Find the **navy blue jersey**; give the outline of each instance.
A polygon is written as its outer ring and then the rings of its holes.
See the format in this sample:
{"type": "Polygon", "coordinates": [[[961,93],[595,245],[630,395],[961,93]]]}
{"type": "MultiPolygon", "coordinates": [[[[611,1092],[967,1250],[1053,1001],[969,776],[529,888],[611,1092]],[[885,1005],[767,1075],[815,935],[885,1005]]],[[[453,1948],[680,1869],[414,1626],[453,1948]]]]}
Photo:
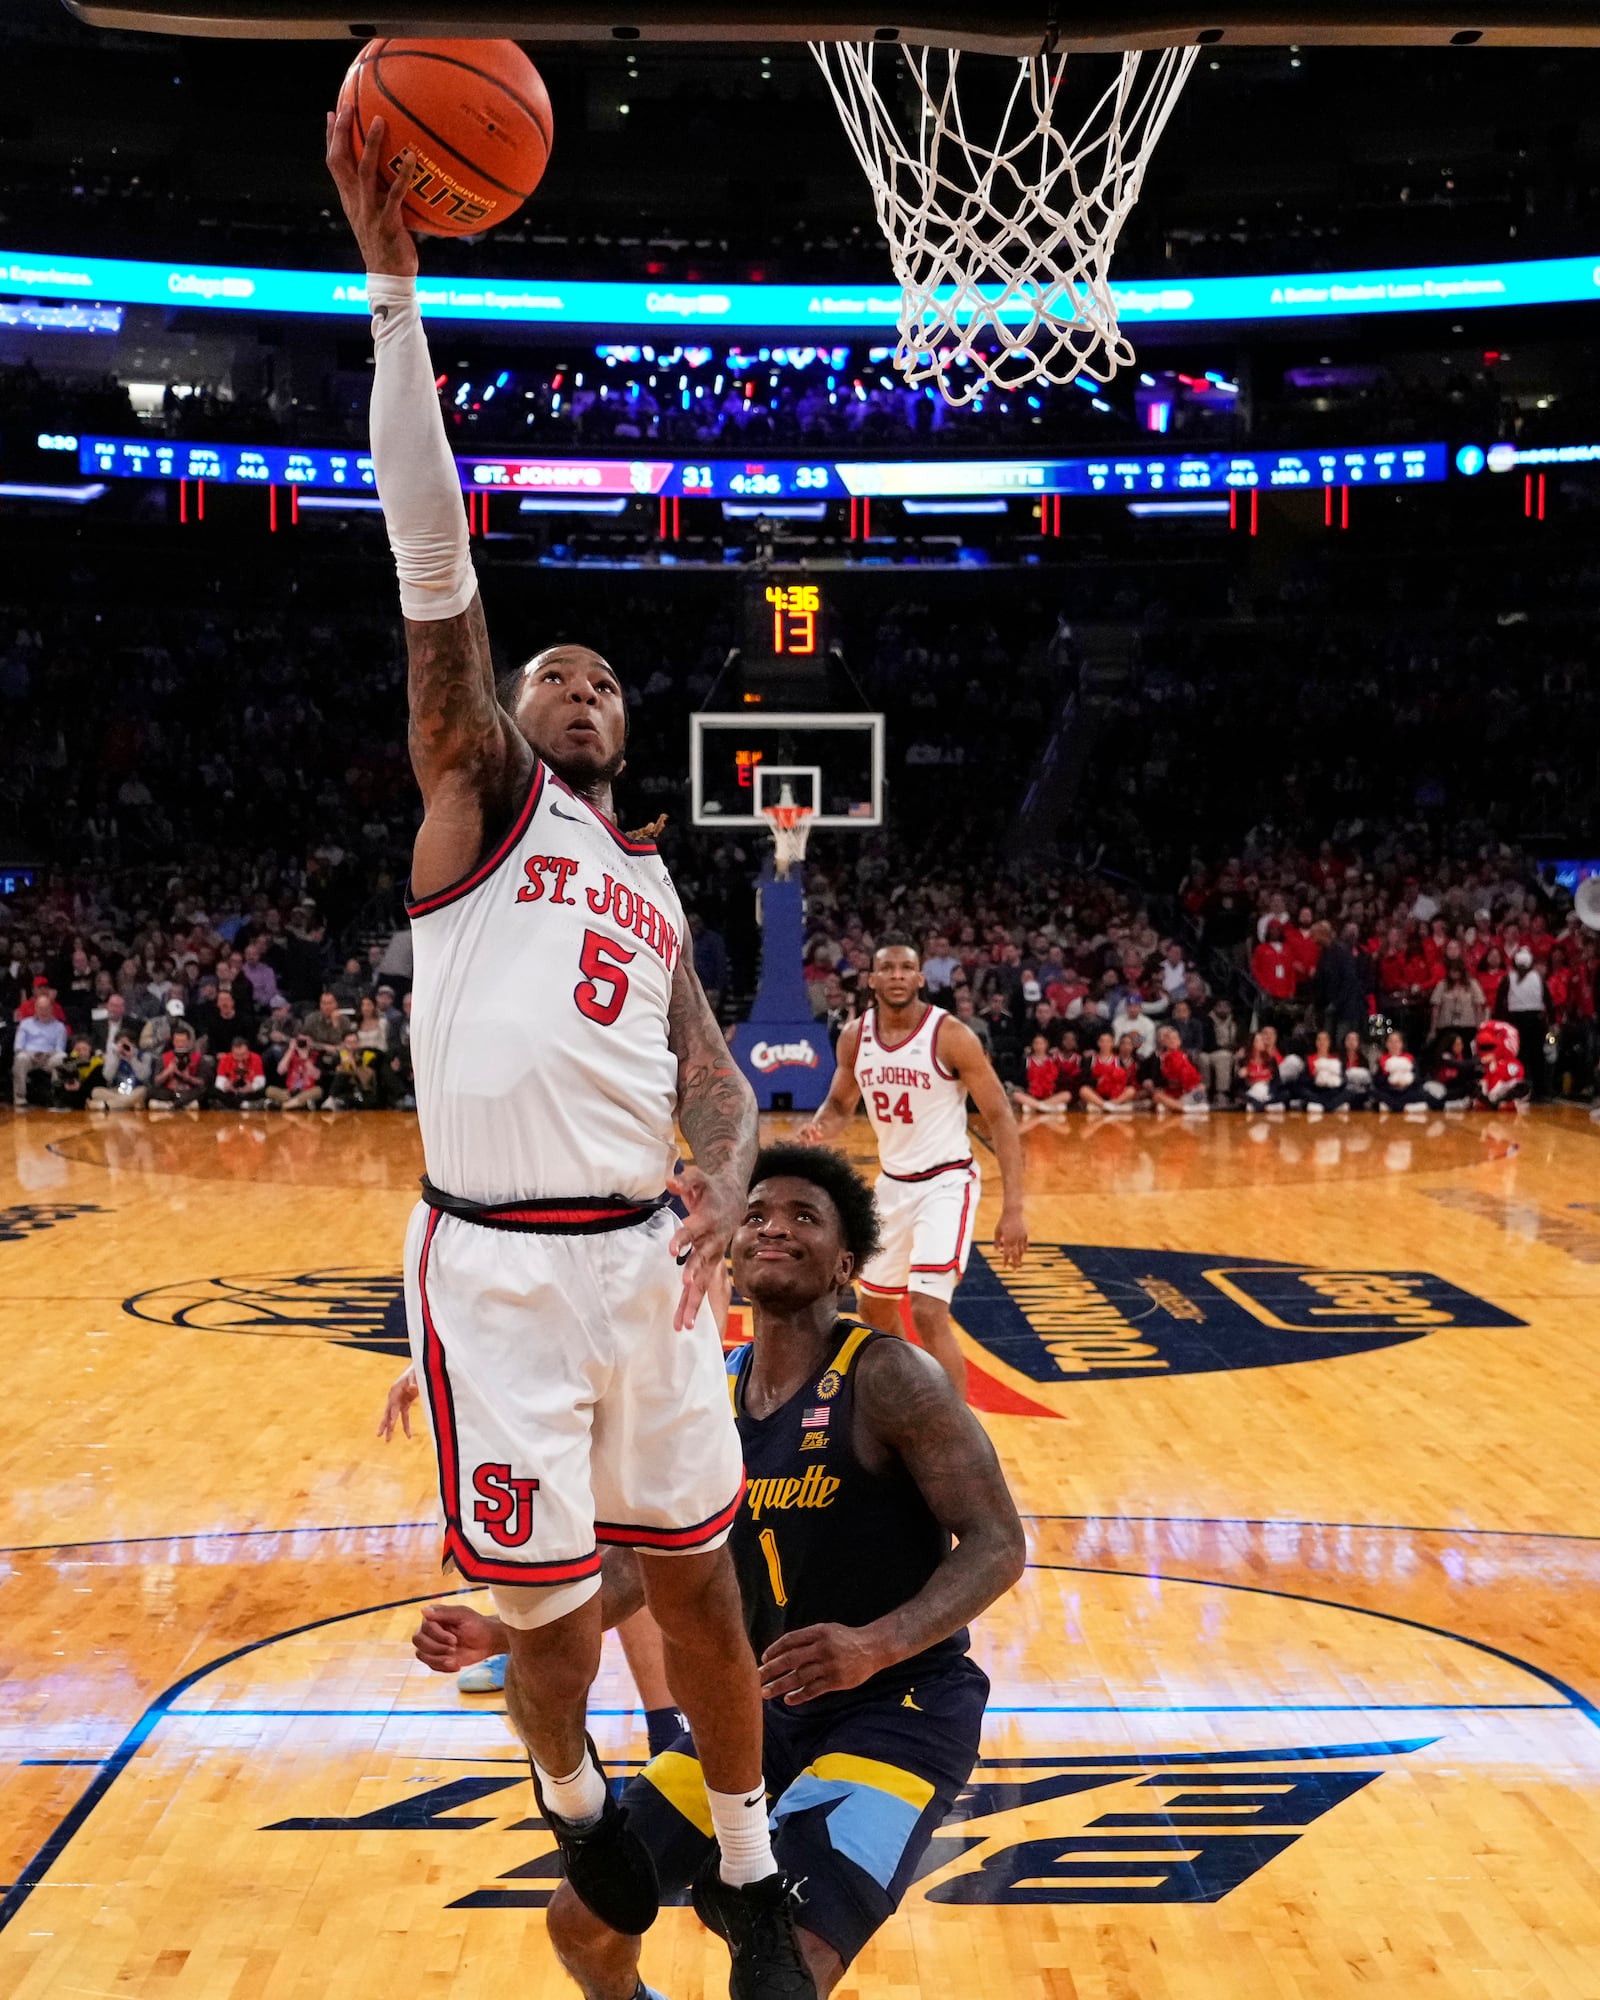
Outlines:
{"type": "MultiPolygon", "coordinates": [[[[751,1642],[758,1658],[781,1634],[818,1623],[867,1626],[914,1598],[948,1554],[952,1543],[907,1470],[896,1459],[880,1472],[864,1466],[855,1449],[855,1364],[872,1341],[895,1338],[851,1320],[839,1319],[833,1356],[817,1377],[766,1418],[753,1418],[742,1405],[752,1350],[748,1345],[728,1354],[730,1389],[749,1481],[730,1539],[751,1642]]],[[[865,1682],[864,1689],[909,1685],[966,1654],[969,1634],[963,1630],[865,1682]]],[[[859,1689],[846,1696],[822,1696],[816,1707],[861,1696],[859,1689]]]]}

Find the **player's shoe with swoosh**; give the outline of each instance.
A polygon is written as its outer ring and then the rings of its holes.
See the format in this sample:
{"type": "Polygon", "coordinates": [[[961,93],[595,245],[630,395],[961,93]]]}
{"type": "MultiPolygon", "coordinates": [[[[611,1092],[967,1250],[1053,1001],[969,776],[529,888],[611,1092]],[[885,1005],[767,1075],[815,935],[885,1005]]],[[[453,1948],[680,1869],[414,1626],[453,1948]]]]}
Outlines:
{"type": "MultiPolygon", "coordinates": [[[[608,1787],[600,1819],[591,1826],[577,1827],[555,1814],[546,1806],[535,1770],[532,1783],[537,1801],[561,1852],[566,1879],[577,1896],[600,1921],[623,1935],[641,1935],[654,1922],[659,1910],[659,1883],[652,1856],[628,1823],[626,1811],[608,1787]]],[[[604,1771],[592,1740],[586,1736],[587,1749],[604,1779],[604,1771]]]]}
{"type": "Polygon", "coordinates": [[[803,1959],[795,1932],[796,1916],[803,1902],[799,1885],[780,1872],[739,1888],[725,1883],[720,1874],[720,1850],[714,1848],[698,1872],[692,1888],[692,1904],[699,1919],[727,1943],[731,1955],[730,2000],[816,2000],[816,1985],[803,1959]]]}

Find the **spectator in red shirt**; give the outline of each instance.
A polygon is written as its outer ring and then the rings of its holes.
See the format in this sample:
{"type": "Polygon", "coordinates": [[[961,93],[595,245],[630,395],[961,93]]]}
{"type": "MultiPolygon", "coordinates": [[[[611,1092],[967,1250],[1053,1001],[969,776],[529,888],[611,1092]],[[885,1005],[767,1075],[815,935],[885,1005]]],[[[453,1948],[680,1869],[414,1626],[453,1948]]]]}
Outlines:
{"type": "Polygon", "coordinates": [[[1552,1088],[1559,1096],[1592,1094],[1595,1072],[1594,1046],[1595,996],[1591,969],[1578,949],[1561,940],[1553,948],[1545,977],[1552,1022],[1558,1034],[1552,1088]]]}
{"type": "Polygon", "coordinates": [[[1014,1104],[1020,1112],[1031,1114],[1043,1110],[1056,1093],[1058,1066],[1056,1057],[1045,1034],[1041,1032],[1032,1036],[1025,1062],[1025,1082],[1021,1088],[1013,1088],[1011,1094],[1014,1104]]]}
{"type": "Polygon", "coordinates": [[[1262,1017],[1270,1019],[1283,1019],[1295,995],[1299,977],[1296,963],[1285,940],[1284,926],[1274,918],[1268,925],[1265,935],[1251,955],[1251,973],[1263,996],[1262,1017]]]}
{"type": "Polygon", "coordinates": [[[268,1101],[285,1111],[315,1109],[323,1097],[321,1060],[308,1036],[302,1033],[296,1035],[284,1051],[277,1064],[278,1083],[267,1086],[268,1101]]]}
{"type": "Polygon", "coordinates": [[[1095,1052],[1089,1062],[1089,1079],[1079,1088],[1080,1099],[1088,1111],[1131,1113],[1137,1096],[1134,1069],[1119,1060],[1112,1034],[1107,1030],[1099,1034],[1095,1052]]]}
{"type": "Polygon", "coordinates": [[[216,1105],[244,1110],[266,1105],[266,1077],[261,1057],[251,1046],[245,1035],[234,1036],[230,1050],[219,1058],[211,1101],[216,1105]]]}
{"type": "Polygon", "coordinates": [[[1157,1032],[1156,1076],[1151,1087],[1153,1104],[1158,1115],[1176,1112],[1188,1115],[1205,1115],[1209,1109],[1205,1086],[1199,1069],[1183,1048],[1178,1030],[1170,1024],[1164,1024],[1157,1032]]]}
{"type": "Polygon", "coordinates": [[[185,1022],[173,1026],[170,1044],[159,1054],[156,1073],[147,1102],[151,1110],[198,1109],[206,1092],[209,1076],[207,1059],[195,1042],[192,1030],[185,1022]]]}
{"type": "Polygon", "coordinates": [[[1487,1009],[1492,1009],[1495,1003],[1506,974],[1505,958],[1500,945],[1490,943],[1483,951],[1472,974],[1483,995],[1487,1009]]]}
{"type": "Polygon", "coordinates": [[[1323,946],[1316,934],[1314,914],[1310,905],[1301,905],[1295,923],[1286,930],[1285,942],[1296,971],[1297,992],[1302,998],[1307,995],[1316,973],[1323,946]]]}

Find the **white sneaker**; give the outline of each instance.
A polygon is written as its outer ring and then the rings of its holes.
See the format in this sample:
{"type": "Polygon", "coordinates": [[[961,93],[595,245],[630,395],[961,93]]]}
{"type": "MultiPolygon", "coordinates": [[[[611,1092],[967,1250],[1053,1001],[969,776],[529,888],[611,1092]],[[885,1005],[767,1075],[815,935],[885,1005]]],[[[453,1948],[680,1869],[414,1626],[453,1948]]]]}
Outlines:
{"type": "Polygon", "coordinates": [[[501,1654],[489,1657],[461,1671],[457,1677],[458,1691],[464,1694],[478,1694],[500,1692],[505,1686],[508,1655],[501,1654]]]}

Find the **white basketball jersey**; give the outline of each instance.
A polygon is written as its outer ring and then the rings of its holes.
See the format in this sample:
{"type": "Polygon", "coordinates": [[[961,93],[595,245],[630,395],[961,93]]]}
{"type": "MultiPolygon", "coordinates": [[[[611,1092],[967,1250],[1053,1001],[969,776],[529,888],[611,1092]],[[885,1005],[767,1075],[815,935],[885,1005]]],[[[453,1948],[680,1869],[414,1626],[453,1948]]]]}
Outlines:
{"type": "Polygon", "coordinates": [[[677,1063],[668,1046],[668,1006],[673,970],[688,941],[681,906],[654,845],[627,839],[540,762],[515,824],[490,854],[458,884],[411,904],[414,950],[412,1045],[418,1112],[428,1178],[444,1192],[482,1203],[615,1194],[644,1202],[661,1193],[674,1158],[677,1063]]]}
{"type": "Polygon", "coordinates": [[[876,1008],[863,1018],[855,1063],[855,1075],[876,1133],[881,1167],[892,1178],[916,1178],[947,1166],[971,1164],[971,1148],[967,1129],[966,1090],[939,1062],[935,1047],[940,1024],[948,1018],[944,1009],[929,1004],[918,1027],[902,1043],[886,1045],[880,1038],[876,1008]]]}

